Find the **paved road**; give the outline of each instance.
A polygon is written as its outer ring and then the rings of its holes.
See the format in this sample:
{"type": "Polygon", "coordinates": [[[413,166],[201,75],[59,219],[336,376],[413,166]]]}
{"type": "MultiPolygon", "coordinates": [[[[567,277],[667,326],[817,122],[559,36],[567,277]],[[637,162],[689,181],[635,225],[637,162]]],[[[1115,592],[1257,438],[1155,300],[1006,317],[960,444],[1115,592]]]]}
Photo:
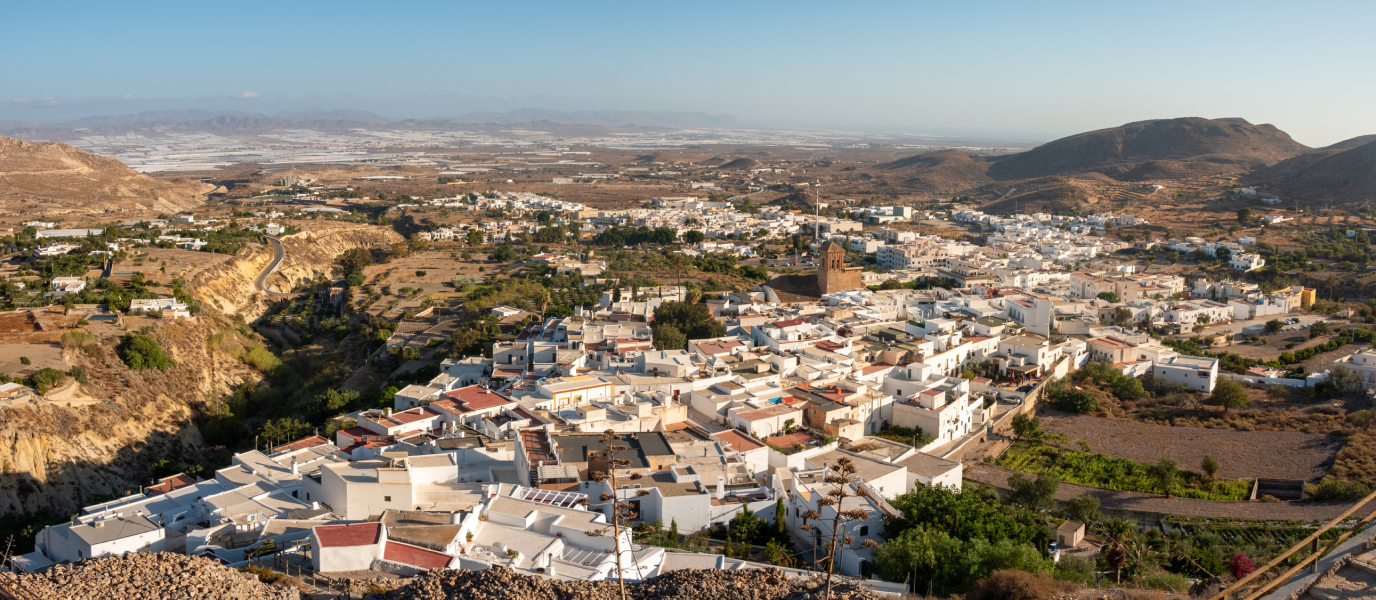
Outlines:
{"type": "Polygon", "coordinates": [[[278,238],[270,236],[265,236],[274,250],[274,258],[269,264],[258,276],[255,281],[255,287],[261,291],[271,295],[284,296],[293,296],[297,293],[287,292],[275,292],[268,289],[266,285],[267,280],[280,266],[285,257],[285,249],[281,242],[278,238]]]}

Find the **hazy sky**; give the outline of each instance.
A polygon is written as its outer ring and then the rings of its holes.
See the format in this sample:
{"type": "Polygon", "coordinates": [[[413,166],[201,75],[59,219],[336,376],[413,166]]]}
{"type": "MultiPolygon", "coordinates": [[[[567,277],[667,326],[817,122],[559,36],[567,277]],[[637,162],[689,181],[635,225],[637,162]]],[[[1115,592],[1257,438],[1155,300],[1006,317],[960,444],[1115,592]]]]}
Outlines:
{"type": "Polygon", "coordinates": [[[759,125],[898,131],[1040,140],[1145,119],[1187,116],[1240,117],[1281,127],[1303,143],[1317,146],[1376,131],[1376,2],[1102,2],[924,2],[469,2],[106,2],[7,2],[0,46],[0,119],[51,120],[176,108],[235,109],[267,113],[308,107],[362,109],[393,117],[455,116],[469,111],[519,108],[669,110],[727,113],[759,125]]]}

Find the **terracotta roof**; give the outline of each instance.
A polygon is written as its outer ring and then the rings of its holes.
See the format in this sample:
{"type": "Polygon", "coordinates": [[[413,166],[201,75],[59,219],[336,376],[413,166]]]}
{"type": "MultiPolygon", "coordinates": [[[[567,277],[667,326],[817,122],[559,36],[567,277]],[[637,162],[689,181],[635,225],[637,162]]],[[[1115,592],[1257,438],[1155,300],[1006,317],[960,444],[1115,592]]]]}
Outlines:
{"type": "Polygon", "coordinates": [[[319,435],[314,435],[274,448],[270,453],[299,450],[329,444],[329,440],[319,435]]]}
{"type": "Polygon", "coordinates": [[[321,547],[345,547],[371,545],[380,542],[382,528],[380,523],[361,523],[348,525],[324,526],[314,528],[314,533],[319,540],[321,547]]]}
{"type": "Polygon", "coordinates": [[[883,363],[881,363],[862,368],[861,371],[862,375],[868,375],[883,370],[896,368],[896,366],[883,363]]]}
{"type": "Polygon", "coordinates": [[[737,413],[737,416],[749,421],[754,421],[777,417],[786,414],[797,412],[798,409],[784,404],[779,404],[763,408],[737,413]]]}
{"type": "Polygon", "coordinates": [[[391,419],[400,423],[405,424],[413,423],[422,420],[436,417],[441,415],[436,411],[431,410],[425,407],[421,407],[405,411],[393,413],[391,419]]]}
{"type": "Polygon", "coordinates": [[[454,557],[443,553],[393,541],[387,541],[384,546],[383,559],[389,561],[408,565],[427,570],[447,568],[454,557]]]}
{"type": "Polygon", "coordinates": [[[158,484],[146,488],[145,492],[155,495],[165,493],[196,484],[197,480],[184,474],[178,474],[160,479],[158,484]]]}
{"type": "Polygon", "coordinates": [[[780,328],[785,328],[800,325],[806,323],[806,321],[802,319],[794,319],[792,320],[787,320],[775,322],[774,321],[773,325],[780,328]]]}
{"type": "Polygon", "coordinates": [[[445,397],[453,399],[458,403],[457,409],[463,412],[472,412],[495,407],[514,402],[514,400],[497,392],[489,390],[481,386],[474,385],[443,393],[445,397]]]}
{"type": "Polygon", "coordinates": [[[757,441],[734,430],[726,430],[726,431],[715,433],[711,436],[718,438],[733,450],[740,452],[744,452],[764,447],[764,445],[757,441]]]}

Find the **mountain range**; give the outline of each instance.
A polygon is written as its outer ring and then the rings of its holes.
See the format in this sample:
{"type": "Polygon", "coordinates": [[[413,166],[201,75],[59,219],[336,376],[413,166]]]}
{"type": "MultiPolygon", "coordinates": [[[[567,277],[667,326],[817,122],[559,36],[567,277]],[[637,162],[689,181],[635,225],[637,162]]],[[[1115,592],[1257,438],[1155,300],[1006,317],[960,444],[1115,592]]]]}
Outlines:
{"type": "Polygon", "coordinates": [[[322,129],[365,128],[371,126],[441,129],[471,124],[505,125],[544,122],[574,125],[590,125],[611,127],[638,126],[682,128],[728,128],[744,126],[739,119],[731,115],[685,112],[607,110],[572,111],[526,108],[504,112],[473,112],[454,117],[436,117],[421,119],[397,119],[359,110],[309,108],[298,111],[284,110],[271,115],[235,110],[200,110],[196,109],[152,111],[124,115],[92,116],[59,123],[50,121],[0,121],[0,132],[38,136],[51,132],[81,130],[119,133],[156,127],[159,131],[221,133],[228,131],[245,132],[307,127],[322,129]]]}
{"type": "Polygon", "coordinates": [[[1271,124],[1256,125],[1239,118],[1208,119],[1191,117],[1142,121],[1065,137],[1020,153],[991,156],[956,150],[926,152],[879,165],[875,172],[898,178],[904,190],[931,195],[967,195],[993,202],[986,210],[1005,211],[1014,207],[1039,207],[1049,210],[1080,209],[1094,198],[1095,189],[1145,182],[1198,181],[1223,182],[1233,180],[1292,198],[1311,201],[1352,202],[1376,196],[1376,135],[1361,136],[1320,149],[1308,148],[1271,124]]]}

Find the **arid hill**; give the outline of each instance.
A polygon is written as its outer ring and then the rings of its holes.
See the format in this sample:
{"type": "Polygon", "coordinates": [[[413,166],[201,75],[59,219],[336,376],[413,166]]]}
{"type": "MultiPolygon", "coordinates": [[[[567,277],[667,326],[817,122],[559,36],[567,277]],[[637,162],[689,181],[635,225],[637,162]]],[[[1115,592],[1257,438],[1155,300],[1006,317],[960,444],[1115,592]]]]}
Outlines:
{"type": "Polygon", "coordinates": [[[878,169],[891,172],[903,178],[901,185],[924,193],[945,194],[989,183],[988,171],[993,160],[989,157],[953,149],[948,149],[920,154],[879,165],[878,169]]]}
{"type": "Polygon", "coordinates": [[[1254,125],[1242,119],[1179,118],[1175,119],[1145,121],[1079,134],[1048,143],[1026,152],[1002,158],[989,167],[989,175],[998,180],[1023,179],[1057,175],[1070,175],[1093,171],[1127,181],[1135,181],[1148,178],[1212,175],[1224,172],[1239,173],[1273,164],[1310,150],[1273,125],[1254,125]]]}
{"type": "Polygon", "coordinates": [[[1302,155],[1249,175],[1244,181],[1259,186],[1269,194],[1275,194],[1287,199],[1291,198],[1317,202],[1351,203],[1364,202],[1376,199],[1376,140],[1363,145],[1345,150],[1328,150],[1302,155]]]}
{"type": "Polygon", "coordinates": [[[1344,150],[1368,144],[1372,142],[1376,142],[1376,134],[1372,134],[1354,137],[1316,150],[1344,150]]]}
{"type": "Polygon", "coordinates": [[[0,212],[15,212],[23,210],[30,214],[81,212],[175,212],[200,205],[204,200],[203,194],[214,187],[195,181],[169,181],[138,173],[113,158],[101,157],[61,143],[35,143],[0,137],[0,212]]]}
{"type": "Polygon", "coordinates": [[[759,161],[748,158],[739,158],[721,165],[719,168],[723,170],[746,170],[759,168],[761,164],[759,161]]]}

